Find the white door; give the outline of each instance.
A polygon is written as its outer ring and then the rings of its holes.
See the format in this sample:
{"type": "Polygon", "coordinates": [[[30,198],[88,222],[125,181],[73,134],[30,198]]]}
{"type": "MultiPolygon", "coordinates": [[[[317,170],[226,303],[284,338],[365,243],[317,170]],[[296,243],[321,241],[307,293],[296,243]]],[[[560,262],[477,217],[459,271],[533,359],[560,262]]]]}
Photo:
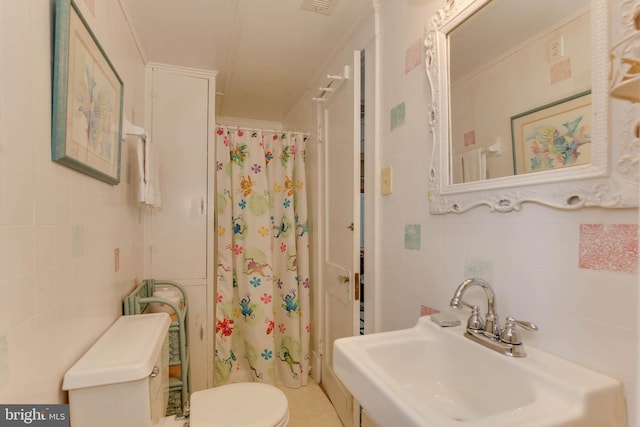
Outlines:
{"type": "Polygon", "coordinates": [[[360,51],[355,51],[349,79],[343,81],[327,101],[324,109],[325,163],[324,177],[325,185],[325,231],[324,242],[325,254],[323,266],[324,304],[324,347],[322,361],[322,382],[343,424],[347,427],[351,427],[357,419],[354,415],[358,410],[351,395],[335,375],[333,368],[333,344],[336,339],[359,334],[359,298],[358,294],[359,281],[360,197],[360,51]]]}

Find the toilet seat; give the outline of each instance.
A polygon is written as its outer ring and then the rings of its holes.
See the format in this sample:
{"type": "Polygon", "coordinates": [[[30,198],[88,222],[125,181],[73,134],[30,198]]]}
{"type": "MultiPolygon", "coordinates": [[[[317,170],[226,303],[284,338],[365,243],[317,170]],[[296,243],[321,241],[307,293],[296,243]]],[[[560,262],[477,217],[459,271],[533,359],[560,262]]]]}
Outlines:
{"type": "Polygon", "coordinates": [[[234,383],[192,393],[190,401],[190,427],[283,427],[287,426],[289,418],[288,402],[284,393],[275,386],[259,383],[234,383]]]}

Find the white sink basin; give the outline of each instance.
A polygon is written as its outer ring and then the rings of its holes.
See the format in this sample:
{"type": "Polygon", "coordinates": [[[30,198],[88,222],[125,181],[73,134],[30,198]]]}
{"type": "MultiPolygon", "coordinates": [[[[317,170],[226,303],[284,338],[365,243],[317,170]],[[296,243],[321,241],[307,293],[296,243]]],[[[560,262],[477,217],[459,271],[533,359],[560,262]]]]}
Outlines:
{"type": "Polygon", "coordinates": [[[622,382],[531,347],[526,346],[527,358],[512,358],[486,348],[464,337],[463,326],[442,328],[423,316],[413,328],[403,330],[338,339],[334,346],[334,370],[344,384],[368,413],[381,427],[445,426],[528,427],[538,426],[627,427],[626,412],[622,382]]]}

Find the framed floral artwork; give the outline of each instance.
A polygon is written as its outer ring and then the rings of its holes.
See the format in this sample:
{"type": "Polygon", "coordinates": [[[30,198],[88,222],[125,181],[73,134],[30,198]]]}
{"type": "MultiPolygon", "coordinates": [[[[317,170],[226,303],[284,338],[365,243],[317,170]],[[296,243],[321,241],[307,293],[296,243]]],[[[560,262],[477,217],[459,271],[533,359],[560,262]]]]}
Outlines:
{"type": "Polygon", "coordinates": [[[111,62],[73,0],[58,0],[56,10],[53,81],[52,126],[52,160],[114,185],[120,182],[121,135],[123,110],[123,83],[111,62]]]}
{"type": "Polygon", "coordinates": [[[515,175],[581,165],[587,165],[591,163],[591,132],[592,124],[591,91],[586,91],[537,108],[512,117],[511,123],[514,165],[514,171],[515,175]]]}

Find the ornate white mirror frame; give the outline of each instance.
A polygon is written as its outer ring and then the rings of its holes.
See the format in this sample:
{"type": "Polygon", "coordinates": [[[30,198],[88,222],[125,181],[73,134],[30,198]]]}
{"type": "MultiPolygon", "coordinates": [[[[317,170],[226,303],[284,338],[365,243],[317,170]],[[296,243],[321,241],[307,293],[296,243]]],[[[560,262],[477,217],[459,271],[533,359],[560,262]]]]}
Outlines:
{"type": "Polygon", "coordinates": [[[625,208],[638,206],[640,171],[640,123],[634,115],[635,107],[631,102],[612,100],[609,94],[609,13],[610,3],[619,4],[621,10],[615,10],[615,16],[621,16],[621,27],[632,26],[624,17],[633,13],[622,9],[632,7],[630,1],[591,0],[592,60],[592,163],[587,165],[458,184],[452,184],[450,168],[449,90],[448,33],[491,0],[450,0],[427,24],[425,39],[427,75],[432,97],[429,109],[429,125],[434,139],[429,177],[429,191],[430,209],[432,214],[461,213],[480,206],[487,206],[491,211],[508,212],[520,210],[523,203],[535,203],[555,208],[572,210],[588,207],[625,208]]]}

